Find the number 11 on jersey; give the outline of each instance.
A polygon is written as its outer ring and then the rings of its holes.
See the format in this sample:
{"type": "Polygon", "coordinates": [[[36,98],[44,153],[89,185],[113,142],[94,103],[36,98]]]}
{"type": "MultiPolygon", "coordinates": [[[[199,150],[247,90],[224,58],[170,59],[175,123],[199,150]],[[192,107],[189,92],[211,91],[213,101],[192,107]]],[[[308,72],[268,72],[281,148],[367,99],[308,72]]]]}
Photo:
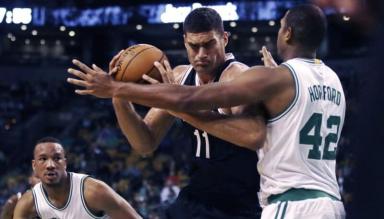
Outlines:
{"type": "MultiPolygon", "coordinates": [[[[210,149],[209,140],[207,132],[204,131],[202,134],[203,137],[205,141],[205,158],[209,159],[210,157],[210,149]]],[[[199,130],[195,129],[194,134],[196,137],[197,142],[196,157],[200,157],[201,153],[201,136],[199,130]]]]}

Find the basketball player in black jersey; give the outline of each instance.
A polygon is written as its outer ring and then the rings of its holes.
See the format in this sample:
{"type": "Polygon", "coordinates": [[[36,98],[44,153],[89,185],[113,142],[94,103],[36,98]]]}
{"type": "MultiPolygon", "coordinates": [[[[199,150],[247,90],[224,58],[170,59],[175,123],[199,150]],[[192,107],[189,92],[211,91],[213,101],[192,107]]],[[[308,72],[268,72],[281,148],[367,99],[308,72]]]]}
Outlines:
{"type": "MultiPolygon", "coordinates": [[[[166,218],[181,218],[186,219],[193,218],[222,219],[259,218],[260,210],[257,195],[259,188],[259,178],[256,167],[257,161],[257,156],[254,150],[262,144],[265,136],[264,119],[256,110],[254,106],[238,106],[232,108],[193,113],[184,115],[194,119],[193,126],[185,124],[186,129],[193,142],[189,147],[190,155],[190,184],[182,189],[177,200],[166,211],[166,218]],[[235,115],[241,118],[236,120],[221,119],[229,115],[235,115]]],[[[207,8],[199,8],[192,11],[186,18],[184,22],[184,41],[190,65],[176,66],[173,71],[176,83],[195,86],[220,81],[231,81],[249,67],[235,60],[233,54],[225,54],[225,48],[228,42],[228,33],[224,31],[223,24],[219,14],[215,10],[207,8]]],[[[155,108],[150,109],[144,119],[136,113],[131,103],[121,99],[113,98],[114,109],[121,129],[134,149],[141,154],[149,154],[155,150],[173,123],[175,118],[166,111],[155,108]]],[[[83,71],[68,69],[70,73],[86,81],[85,73],[91,74],[101,72],[97,67],[91,69],[75,59],[74,63],[83,71]]],[[[110,62],[110,72],[114,68],[118,55],[110,62]]],[[[82,81],[70,78],[69,82],[82,86],[82,81]]],[[[113,80],[107,73],[102,73],[105,79],[113,80]]],[[[99,97],[108,97],[89,93],[99,97]]],[[[100,94],[108,92],[100,90],[100,94]]]]}

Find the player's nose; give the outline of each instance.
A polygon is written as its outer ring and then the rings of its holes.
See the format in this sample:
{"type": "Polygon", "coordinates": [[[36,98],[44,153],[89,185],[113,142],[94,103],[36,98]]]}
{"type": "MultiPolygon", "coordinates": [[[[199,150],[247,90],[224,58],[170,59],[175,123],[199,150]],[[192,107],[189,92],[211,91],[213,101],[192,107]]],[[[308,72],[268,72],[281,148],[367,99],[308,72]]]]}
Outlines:
{"type": "Polygon", "coordinates": [[[46,167],[50,169],[55,168],[55,163],[52,159],[48,159],[47,162],[47,166],[46,167]]]}
{"type": "Polygon", "coordinates": [[[208,56],[206,49],[204,47],[200,47],[198,51],[197,56],[198,59],[205,58],[208,56]]]}

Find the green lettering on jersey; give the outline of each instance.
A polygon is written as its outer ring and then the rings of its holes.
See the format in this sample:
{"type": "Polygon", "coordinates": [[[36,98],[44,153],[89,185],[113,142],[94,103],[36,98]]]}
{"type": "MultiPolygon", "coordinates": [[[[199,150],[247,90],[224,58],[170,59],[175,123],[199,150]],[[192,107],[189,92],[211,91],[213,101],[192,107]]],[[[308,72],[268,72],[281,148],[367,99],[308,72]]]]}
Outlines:
{"type": "Polygon", "coordinates": [[[327,128],[330,129],[334,126],[336,126],[336,133],[329,133],[325,138],[325,142],[323,150],[323,154],[321,157],[321,152],[320,147],[322,143],[322,137],[320,133],[321,129],[322,121],[322,114],[318,113],[313,113],[311,117],[308,120],[300,131],[299,136],[299,144],[313,145],[313,148],[309,152],[308,159],[314,159],[321,160],[319,159],[328,160],[336,160],[336,148],[330,152],[329,147],[331,142],[337,144],[338,140],[339,133],[339,129],[341,120],[340,116],[330,116],[327,121],[327,128]],[[314,130],[313,134],[309,133],[314,130]]]}
{"type": "Polygon", "coordinates": [[[334,150],[330,151],[329,148],[330,143],[334,143],[337,144],[338,138],[340,121],[340,117],[338,116],[330,116],[327,121],[327,128],[332,128],[332,126],[336,125],[337,128],[336,133],[330,133],[326,136],[325,141],[324,150],[323,159],[328,160],[335,160],[336,158],[336,147],[334,150]]]}
{"type": "Polygon", "coordinates": [[[300,132],[300,144],[314,145],[313,146],[313,147],[309,152],[308,158],[311,159],[320,159],[321,157],[321,152],[319,148],[322,142],[322,138],[320,134],[322,117],[322,114],[316,113],[314,113],[306,123],[300,132]],[[314,133],[313,135],[309,135],[309,134],[314,127],[314,133]]]}

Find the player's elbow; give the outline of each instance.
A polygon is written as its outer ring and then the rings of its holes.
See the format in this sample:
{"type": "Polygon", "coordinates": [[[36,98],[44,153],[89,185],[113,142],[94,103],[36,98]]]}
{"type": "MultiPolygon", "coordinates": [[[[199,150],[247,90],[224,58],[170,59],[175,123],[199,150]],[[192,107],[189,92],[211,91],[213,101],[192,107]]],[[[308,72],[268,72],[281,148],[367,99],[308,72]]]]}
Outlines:
{"type": "Polygon", "coordinates": [[[150,142],[146,142],[140,143],[129,141],[130,144],[132,149],[138,154],[142,156],[147,156],[151,154],[156,150],[158,145],[154,143],[150,142]]]}
{"type": "Polygon", "coordinates": [[[156,146],[153,146],[149,145],[151,146],[146,145],[146,146],[137,147],[131,146],[134,148],[135,152],[142,156],[145,156],[143,157],[150,155],[156,150],[156,146]]]}
{"type": "Polygon", "coordinates": [[[265,129],[261,129],[257,131],[250,133],[247,135],[245,137],[244,145],[248,148],[255,151],[263,147],[265,141],[266,135],[265,129]]]}

